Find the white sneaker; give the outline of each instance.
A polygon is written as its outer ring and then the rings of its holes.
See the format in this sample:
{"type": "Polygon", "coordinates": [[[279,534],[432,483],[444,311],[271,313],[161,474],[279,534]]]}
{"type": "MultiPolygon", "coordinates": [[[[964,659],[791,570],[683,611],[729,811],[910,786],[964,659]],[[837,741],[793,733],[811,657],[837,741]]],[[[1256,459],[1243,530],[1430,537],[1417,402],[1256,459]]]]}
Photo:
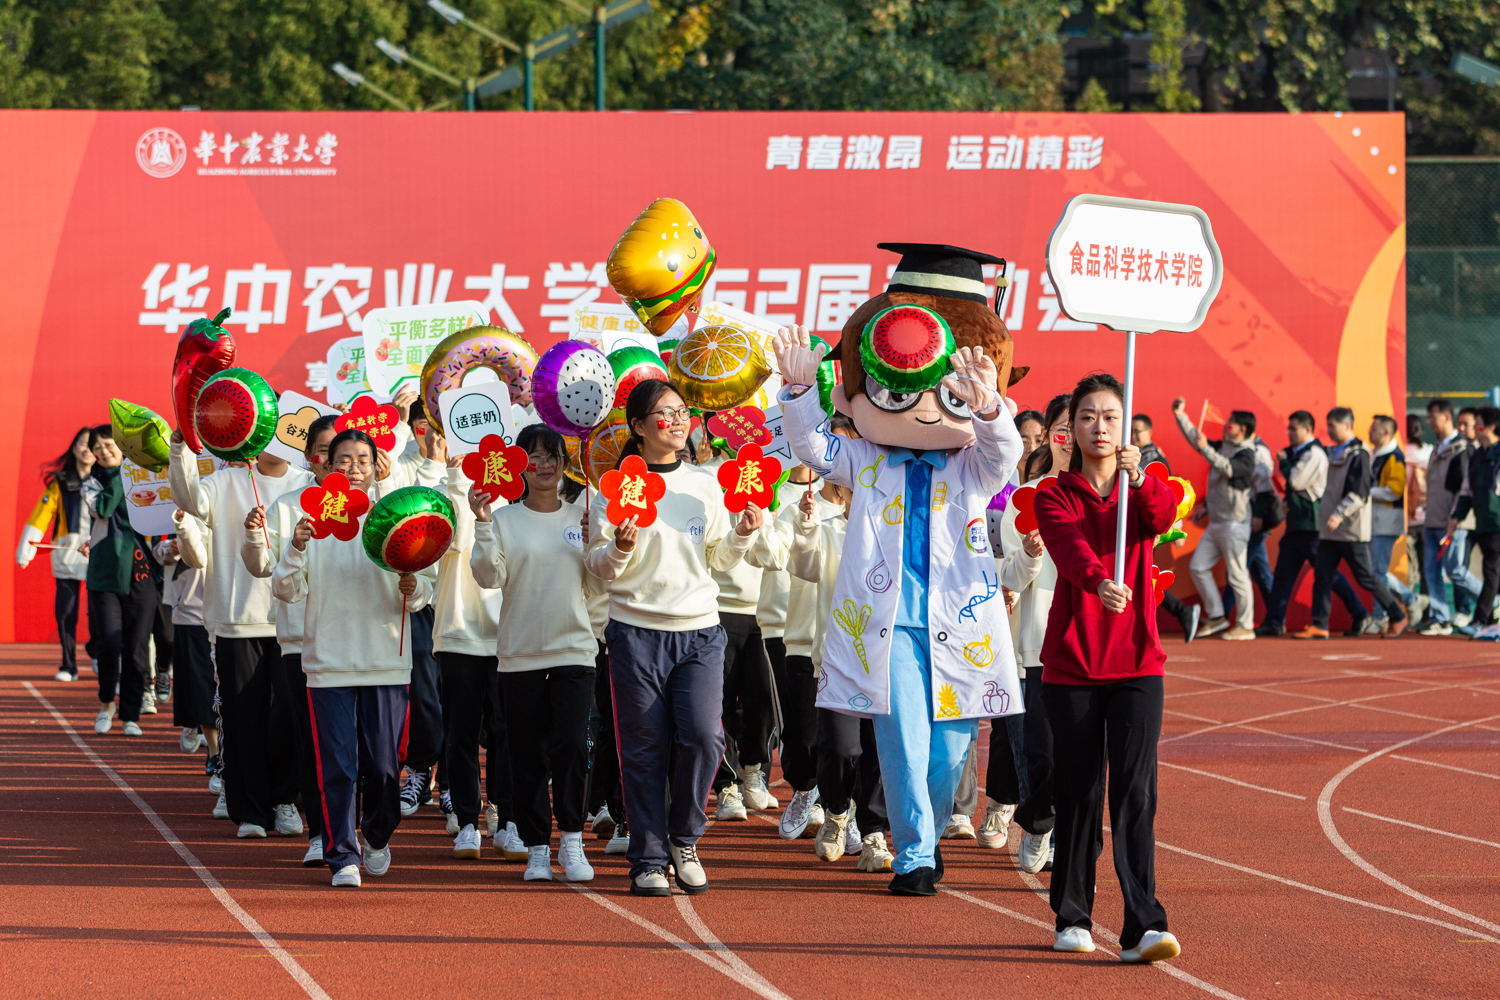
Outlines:
{"type": "Polygon", "coordinates": [[[492,846],[495,852],[502,855],[506,860],[515,862],[528,860],[529,854],[528,848],[520,838],[514,822],[507,822],[504,828],[498,831],[492,846]]]}
{"type": "Polygon", "coordinates": [[[366,843],[363,850],[363,859],[364,869],[367,874],[377,877],[383,876],[388,872],[391,862],[391,851],[388,844],[383,848],[377,850],[373,849],[366,843]]]}
{"type": "Polygon", "coordinates": [[[60,669],[54,677],[55,681],[67,683],[76,680],[74,676],[60,669]]]}
{"type": "Polygon", "coordinates": [[[304,826],[296,808],[295,804],[279,804],[274,807],[275,819],[275,833],[285,836],[300,835],[304,832],[304,826]]]}
{"type": "Polygon", "coordinates": [[[652,868],[641,873],[632,880],[630,890],[633,895],[652,897],[665,897],[671,895],[670,885],[665,874],[660,869],[652,868]]]}
{"type": "Polygon", "coordinates": [[[846,832],[851,816],[850,811],[842,814],[827,814],[824,822],[815,838],[814,850],[816,855],[824,861],[834,862],[840,859],[845,852],[846,832]]]}
{"type": "Polygon", "coordinates": [[[237,837],[241,839],[264,839],[267,835],[265,828],[259,825],[246,822],[239,825],[237,833],[237,837]]]}
{"type": "Polygon", "coordinates": [[[1180,944],[1172,933],[1152,930],[1147,930],[1136,947],[1122,950],[1119,956],[1122,962],[1134,964],[1162,961],[1177,957],[1181,952],[1180,944]]]}
{"type": "Polygon", "coordinates": [[[816,787],[809,791],[795,791],[778,824],[778,832],[781,839],[794,840],[802,837],[810,823],[811,812],[818,799],[819,792],[816,787]]]}
{"type": "Polygon", "coordinates": [[[123,735],[130,737],[135,737],[143,735],[143,731],[138,723],[133,721],[128,721],[123,724],[123,735]]]}
{"type": "Polygon", "coordinates": [[[779,802],[769,790],[765,766],[761,765],[746,765],[744,769],[743,796],[745,803],[751,808],[762,811],[774,809],[779,806],[779,802]]]}
{"type": "Polygon", "coordinates": [[[527,881],[552,880],[553,876],[551,865],[551,854],[549,845],[544,844],[528,847],[527,866],[523,875],[523,880],[527,881]]]}
{"type": "Polygon", "coordinates": [[[216,773],[210,777],[208,784],[208,789],[211,793],[218,794],[222,796],[224,792],[224,786],[222,773],[216,773]]]}
{"type": "Polygon", "coordinates": [[[212,813],[213,818],[223,820],[229,818],[229,813],[227,807],[227,799],[224,792],[220,790],[218,799],[212,813]]]}
{"type": "Polygon", "coordinates": [[[481,855],[481,843],[479,835],[473,824],[466,824],[458,831],[454,841],[454,858],[459,859],[472,860],[479,859],[481,855]]]}
{"type": "Polygon", "coordinates": [[[744,821],[748,819],[748,814],[738,785],[730,784],[720,790],[717,797],[718,801],[715,817],[717,821],[744,821]]]}
{"type": "Polygon", "coordinates": [[[608,839],[612,837],[617,824],[615,818],[610,814],[607,805],[602,805],[595,815],[589,818],[589,828],[595,835],[597,839],[608,839]]]}
{"type": "Polygon", "coordinates": [[[865,835],[862,840],[860,857],[857,866],[857,871],[873,873],[893,871],[894,856],[887,846],[883,832],[877,831],[865,835]]]}
{"type": "Polygon", "coordinates": [[[1414,623],[1422,620],[1423,616],[1430,604],[1430,599],[1424,594],[1417,594],[1410,603],[1407,610],[1409,619],[1414,623]]]}
{"type": "Polygon", "coordinates": [[[618,823],[614,833],[605,848],[605,855],[618,855],[625,854],[629,847],[629,839],[628,830],[625,823],[618,823]]]}
{"type": "Polygon", "coordinates": [[[195,727],[184,727],[181,731],[179,745],[182,752],[190,754],[196,752],[199,747],[201,735],[195,727]]]}
{"type": "Polygon", "coordinates": [[[460,833],[460,827],[456,813],[448,813],[446,817],[445,828],[446,833],[451,836],[455,836],[460,833]]]}
{"type": "Polygon", "coordinates": [[[1473,620],[1472,614],[1464,613],[1456,613],[1452,616],[1451,623],[1455,628],[1460,628],[1470,625],[1473,620]]]}
{"type": "Polygon", "coordinates": [[[1083,953],[1090,953],[1095,950],[1090,930],[1081,927],[1073,926],[1056,933],[1053,950],[1060,952],[1083,953]]]}
{"type": "Polygon", "coordinates": [[[941,835],[941,839],[976,839],[976,833],[971,820],[967,815],[953,814],[941,835]]]}
{"type": "Polygon", "coordinates": [[[1032,874],[1040,872],[1048,860],[1052,830],[1041,835],[1023,834],[1017,861],[1018,866],[1022,871],[1032,874]]]}
{"type": "Polygon", "coordinates": [[[564,876],[568,882],[591,881],[594,877],[594,870],[586,858],[583,842],[583,834],[580,832],[562,833],[559,854],[559,862],[563,868],[564,876]]]}
{"type": "Polygon", "coordinates": [[[854,854],[862,851],[862,835],[856,821],[855,811],[851,809],[849,813],[849,821],[846,829],[845,854],[854,854]]]}
{"type": "MultiPolygon", "coordinates": [[[[323,864],[323,844],[321,836],[312,839],[302,861],[303,867],[317,867],[323,864]]],[[[353,870],[356,876],[355,886],[359,884],[357,880],[357,868],[353,866],[348,866],[340,871],[353,870]]]]}
{"type": "Polygon", "coordinates": [[[486,827],[486,836],[493,839],[498,831],[499,824],[498,819],[498,808],[492,803],[486,803],[483,812],[483,816],[486,827]]]}
{"type": "Polygon", "coordinates": [[[813,831],[816,836],[816,831],[820,829],[826,817],[825,809],[821,802],[815,802],[809,810],[808,829],[813,831]]]}
{"type": "Polygon", "coordinates": [[[990,849],[1001,849],[1008,843],[1008,828],[1018,806],[1011,804],[1003,804],[990,800],[987,806],[985,816],[979,829],[977,839],[980,847],[990,849]]]}
{"type": "Polygon", "coordinates": [[[156,697],[153,689],[149,688],[143,694],[141,710],[141,714],[158,714],[156,697]]]}
{"type": "Polygon", "coordinates": [[[706,893],[709,888],[706,873],[697,855],[695,845],[680,847],[669,842],[669,846],[675,872],[676,885],[688,895],[706,893]]]}
{"type": "Polygon", "coordinates": [[[95,733],[100,735],[107,734],[110,730],[115,712],[115,707],[113,703],[102,706],[95,718],[94,729],[95,733]]]}
{"type": "Polygon", "coordinates": [[[358,866],[352,865],[347,865],[334,874],[331,883],[333,887],[360,887],[362,883],[358,866]]]}

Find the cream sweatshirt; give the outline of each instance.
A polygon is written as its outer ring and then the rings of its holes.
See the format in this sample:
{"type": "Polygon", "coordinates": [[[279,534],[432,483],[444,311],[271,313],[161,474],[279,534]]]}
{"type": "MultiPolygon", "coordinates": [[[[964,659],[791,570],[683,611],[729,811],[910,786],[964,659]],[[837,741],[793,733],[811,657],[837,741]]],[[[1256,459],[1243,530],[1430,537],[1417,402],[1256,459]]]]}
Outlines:
{"type": "Polygon", "coordinates": [[[186,513],[200,518],[211,531],[210,557],[205,580],[204,616],[214,635],[225,637],[269,637],[276,634],[274,610],[269,582],[251,575],[240,558],[245,518],[256,505],[256,489],[263,504],[269,506],[285,493],[298,493],[314,480],[310,471],[289,466],[281,477],[271,478],[236,467],[220,470],[200,479],[195,455],[181,442],[170,447],[169,479],[174,501],[186,513]]]}
{"type": "Polygon", "coordinates": [[[487,657],[495,655],[497,646],[497,626],[502,610],[502,590],[481,585],[470,567],[476,536],[476,521],[468,502],[467,495],[471,482],[458,467],[446,468],[442,486],[454,506],[456,515],[455,538],[438,564],[438,581],[436,590],[433,651],[487,657]]]}
{"type": "MultiPolygon", "coordinates": [[[[291,538],[297,524],[305,514],[300,503],[302,490],[282,495],[266,509],[265,532],[240,527],[244,537],[240,552],[241,561],[252,576],[269,580],[291,538]]],[[[304,635],[306,602],[290,603],[276,598],[274,605],[276,636],[282,655],[301,655],[304,635]]]]}
{"type": "MultiPolygon", "coordinates": [[[[820,673],[822,646],[843,546],[847,523],[842,505],[832,504],[815,492],[816,513],[810,521],[794,504],[781,506],[768,534],[770,541],[765,544],[757,543],[746,558],[762,566],[769,575],[780,568],[790,576],[788,609],[783,638],[788,656],[806,656],[813,660],[816,673],[820,673]]],[[[805,489],[798,488],[798,502],[805,489]]]]}
{"type": "Polygon", "coordinates": [[[175,538],[178,544],[178,553],[174,556],[171,551],[172,536],[165,536],[155,547],[154,554],[163,571],[162,603],[172,609],[171,620],[174,625],[204,625],[203,610],[203,591],[204,573],[201,567],[206,560],[206,532],[198,518],[184,515],[175,538]]]}
{"type": "MultiPolygon", "coordinates": [[[[712,568],[712,576],[719,589],[717,608],[720,613],[754,615],[757,611],[762,587],[763,571],[743,560],[726,569],[712,568]]],[[[719,506],[723,509],[723,492],[717,481],[717,471],[726,459],[717,458],[699,468],[707,474],[719,491],[719,506]]],[[[736,522],[738,516],[724,510],[725,515],[731,519],[731,524],[736,522]]],[[[771,519],[769,514],[761,530],[769,526],[771,519]]]]}
{"type": "MultiPolygon", "coordinates": [[[[1004,511],[1001,527],[1004,555],[1000,563],[1001,585],[1019,596],[1013,616],[1019,619],[1019,628],[1014,636],[1022,667],[1042,667],[1040,656],[1057,579],[1057,572],[1049,553],[1044,550],[1040,556],[1034,558],[1026,554],[1021,533],[1016,529],[1017,508],[1012,502],[1004,511]]],[[[1041,481],[1039,477],[1026,484],[1032,486],[1041,481]]]]}
{"type": "Polygon", "coordinates": [[[359,537],[346,542],[330,537],[309,540],[302,551],[288,540],[272,575],[271,586],[277,598],[290,604],[305,602],[305,624],[301,664],[309,687],[345,687],[410,684],[412,637],[409,615],[430,603],[436,587],[436,567],[429,567],[415,574],[416,590],[404,605],[397,574],[380,569],[368,556],[359,537]]]}
{"type": "MultiPolygon", "coordinates": [[[[766,569],[763,574],[759,598],[756,609],[757,622],[761,629],[763,638],[783,638],[787,619],[789,594],[791,585],[790,573],[783,568],[776,570],[766,569]]],[[[788,481],[779,488],[777,517],[788,507],[796,507],[807,490],[807,485],[788,481]]],[[[817,476],[812,476],[814,493],[822,486],[817,476]]],[[[767,511],[768,520],[774,516],[767,511]]]]}
{"type": "MultiPolygon", "coordinates": [[[[609,500],[595,490],[590,516],[591,536],[586,555],[587,569],[606,583],[610,598],[609,618],[625,624],[665,631],[690,631],[719,625],[719,588],[712,571],[726,571],[737,565],[754,542],[755,536],[740,536],[723,503],[723,493],[712,473],[680,462],[661,473],[666,484],[666,493],[657,503],[657,521],[639,530],[634,549],[622,552],[614,543],[616,529],[605,516],[609,500]]],[[[753,613],[758,592],[753,592],[745,613],[753,613]]]]}

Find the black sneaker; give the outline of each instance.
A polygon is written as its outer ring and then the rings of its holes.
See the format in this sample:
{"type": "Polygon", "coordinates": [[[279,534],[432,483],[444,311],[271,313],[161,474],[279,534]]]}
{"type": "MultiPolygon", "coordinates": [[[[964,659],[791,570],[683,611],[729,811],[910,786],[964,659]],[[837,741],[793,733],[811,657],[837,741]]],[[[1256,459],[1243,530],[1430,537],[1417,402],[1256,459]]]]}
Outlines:
{"type": "Polygon", "coordinates": [[[1284,633],[1284,628],[1263,624],[1255,628],[1254,633],[1257,637],[1263,638],[1268,637],[1281,637],[1284,633]]]}
{"type": "Polygon", "coordinates": [[[207,757],[205,764],[205,775],[211,778],[218,774],[222,771],[221,755],[215,754],[207,757]]]}
{"type": "Polygon", "coordinates": [[[907,873],[895,875],[888,887],[893,894],[907,896],[934,896],[938,893],[933,880],[934,868],[922,867],[907,873]]]}

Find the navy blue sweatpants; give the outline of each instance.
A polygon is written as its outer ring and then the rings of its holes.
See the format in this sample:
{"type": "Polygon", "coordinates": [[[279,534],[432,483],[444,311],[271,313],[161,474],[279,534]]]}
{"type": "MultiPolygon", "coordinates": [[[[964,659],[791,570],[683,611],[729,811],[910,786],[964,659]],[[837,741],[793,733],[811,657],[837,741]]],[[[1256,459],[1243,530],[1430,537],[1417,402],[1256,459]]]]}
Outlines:
{"type": "Polygon", "coordinates": [[[311,716],[323,816],[324,860],[335,873],[345,866],[360,864],[361,857],[356,835],[356,780],[362,781],[363,815],[359,822],[367,843],[376,850],[385,847],[400,821],[400,762],[405,750],[409,690],[403,685],[307,688],[311,716]]]}
{"type": "Polygon", "coordinates": [[[610,660],[624,803],[629,831],[628,861],[632,878],[653,867],[665,871],[670,861],[667,839],[680,846],[694,845],[705,831],[707,797],[726,744],[721,719],[726,636],[723,627],[677,632],[647,629],[611,621],[604,632],[610,660]],[[675,772],[669,775],[669,759],[675,742],[677,755],[675,772]],[[672,781],[670,809],[667,803],[668,780],[672,781]]]}

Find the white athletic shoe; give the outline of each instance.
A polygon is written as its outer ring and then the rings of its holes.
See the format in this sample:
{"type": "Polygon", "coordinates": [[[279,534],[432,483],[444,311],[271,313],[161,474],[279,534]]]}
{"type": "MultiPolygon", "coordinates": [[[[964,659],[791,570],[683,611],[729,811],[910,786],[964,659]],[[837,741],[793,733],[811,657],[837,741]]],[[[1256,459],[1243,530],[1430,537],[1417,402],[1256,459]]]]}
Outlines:
{"type": "Polygon", "coordinates": [[[179,745],[182,752],[190,754],[196,752],[200,745],[201,735],[195,727],[184,727],[181,731],[179,745]]]}
{"type": "Polygon", "coordinates": [[[277,834],[285,836],[300,835],[304,833],[304,826],[296,808],[295,804],[279,804],[274,807],[275,819],[275,830],[277,834]]]}
{"type": "Polygon", "coordinates": [[[589,818],[589,828],[595,835],[597,839],[607,839],[612,837],[617,824],[615,818],[610,814],[607,805],[602,805],[596,814],[589,818]]]}
{"type": "Polygon", "coordinates": [[[803,836],[810,823],[812,810],[818,799],[819,793],[816,787],[809,791],[795,791],[778,824],[778,832],[781,839],[794,840],[803,836]]]}
{"type": "Polygon", "coordinates": [[[493,839],[498,831],[498,808],[492,803],[486,803],[483,812],[483,817],[486,828],[486,836],[493,839]]]}
{"type": "Polygon", "coordinates": [[[769,790],[766,771],[764,765],[748,765],[744,767],[743,798],[746,804],[751,808],[762,811],[774,809],[779,806],[779,802],[769,790]]]}
{"type": "Polygon", "coordinates": [[[1073,926],[1056,933],[1053,950],[1060,952],[1083,953],[1090,953],[1096,949],[1089,929],[1073,926]]]}
{"type": "Polygon", "coordinates": [[[543,844],[529,847],[528,851],[527,866],[523,875],[523,880],[528,881],[553,880],[553,874],[551,864],[551,858],[550,845],[543,844]]]}
{"type": "Polygon", "coordinates": [[[128,721],[123,724],[123,735],[130,737],[135,737],[143,735],[143,731],[138,723],[133,721],[128,721]]]}
{"type": "Polygon", "coordinates": [[[1119,957],[1122,962],[1134,964],[1162,961],[1177,957],[1181,952],[1180,944],[1172,933],[1167,932],[1147,930],[1136,947],[1122,950],[1119,957]]]}
{"type": "Polygon", "coordinates": [[[237,837],[241,839],[264,839],[267,835],[265,828],[259,825],[246,822],[239,825],[237,832],[237,837]]]}
{"type": "Polygon", "coordinates": [[[141,710],[141,714],[158,714],[157,702],[154,690],[148,687],[143,696],[141,710]]]}
{"type": "Polygon", "coordinates": [[[814,850],[816,855],[824,861],[834,862],[840,859],[845,852],[846,833],[851,817],[850,811],[842,814],[827,814],[824,822],[815,838],[814,850]]]}
{"type": "Polygon", "coordinates": [[[892,872],[894,856],[888,848],[883,832],[877,831],[865,835],[862,841],[860,857],[857,866],[857,870],[871,873],[892,872]]]}
{"type": "Polygon", "coordinates": [[[629,847],[629,836],[626,823],[617,823],[614,833],[606,845],[605,850],[605,855],[621,855],[626,853],[629,847]]]}
{"type": "Polygon", "coordinates": [[[1474,619],[1471,614],[1459,612],[1452,615],[1451,624],[1456,628],[1460,628],[1470,625],[1474,619]]]}
{"type": "Polygon", "coordinates": [[[224,786],[222,772],[217,772],[210,777],[208,784],[208,789],[210,793],[223,795],[224,791],[224,786]]]}
{"type": "Polygon", "coordinates": [[[717,821],[744,821],[748,819],[748,814],[738,785],[730,784],[720,790],[717,797],[718,801],[715,817],[717,821]]]}
{"type": "Polygon", "coordinates": [[[100,735],[107,734],[110,730],[115,712],[115,707],[113,703],[102,706],[95,718],[94,729],[95,733],[100,735]]]}
{"type": "Polygon", "coordinates": [[[528,860],[529,854],[528,849],[520,837],[514,822],[508,822],[503,829],[499,830],[492,845],[495,852],[502,855],[506,860],[515,862],[528,860]]]}
{"type": "Polygon", "coordinates": [[[60,669],[54,677],[55,681],[67,683],[76,680],[74,676],[60,669]]]}
{"type": "Polygon", "coordinates": [[[862,835],[857,824],[855,813],[851,808],[849,815],[849,821],[846,829],[845,854],[854,854],[862,852],[862,835]]]}
{"type": "Polygon", "coordinates": [[[389,845],[377,850],[371,848],[367,842],[363,849],[363,861],[365,872],[372,876],[378,877],[383,876],[388,872],[391,862],[391,851],[389,845]]]}
{"type": "MultiPolygon", "coordinates": [[[[308,848],[302,861],[303,867],[317,867],[323,865],[323,842],[321,836],[309,840],[308,848]]],[[[353,870],[356,875],[355,885],[359,884],[357,880],[357,868],[353,866],[346,866],[345,870],[353,870]]]]}
{"type": "Polygon", "coordinates": [[[679,847],[668,842],[675,872],[676,885],[688,895],[706,893],[709,887],[706,873],[696,852],[696,846],[679,847]]]}
{"type": "Polygon", "coordinates": [[[227,799],[224,792],[220,790],[218,799],[212,813],[213,818],[218,819],[225,820],[229,819],[229,813],[227,807],[227,799]]]}
{"type": "Polygon", "coordinates": [[[660,869],[652,868],[641,873],[632,880],[630,891],[633,895],[651,897],[665,897],[671,895],[670,885],[665,874],[660,869]]]}
{"type": "Polygon", "coordinates": [[[362,883],[359,867],[355,865],[347,865],[334,874],[331,883],[333,887],[360,887],[362,883]]]}
{"type": "Polygon", "coordinates": [[[446,833],[451,836],[455,836],[460,833],[460,828],[456,813],[448,813],[446,817],[445,828],[446,833]]]}
{"type": "Polygon", "coordinates": [[[466,824],[458,831],[454,841],[454,855],[455,859],[474,860],[480,859],[481,854],[481,843],[479,835],[473,824],[466,824]]]}
{"type": "Polygon", "coordinates": [[[941,835],[941,839],[975,839],[976,833],[971,820],[967,815],[953,814],[941,835]]]}
{"type": "Polygon", "coordinates": [[[1040,835],[1024,833],[1019,850],[1017,864],[1022,871],[1032,874],[1040,872],[1048,860],[1052,830],[1040,835]]]}
{"type": "Polygon", "coordinates": [[[566,880],[570,882],[591,881],[594,877],[594,870],[586,858],[583,842],[583,835],[581,831],[569,833],[562,833],[559,854],[559,862],[562,866],[566,880]]]}
{"type": "Polygon", "coordinates": [[[986,813],[978,832],[977,840],[980,847],[990,849],[999,849],[1005,847],[1008,841],[1008,829],[1017,807],[1013,804],[1003,804],[990,800],[987,806],[986,813]]]}

